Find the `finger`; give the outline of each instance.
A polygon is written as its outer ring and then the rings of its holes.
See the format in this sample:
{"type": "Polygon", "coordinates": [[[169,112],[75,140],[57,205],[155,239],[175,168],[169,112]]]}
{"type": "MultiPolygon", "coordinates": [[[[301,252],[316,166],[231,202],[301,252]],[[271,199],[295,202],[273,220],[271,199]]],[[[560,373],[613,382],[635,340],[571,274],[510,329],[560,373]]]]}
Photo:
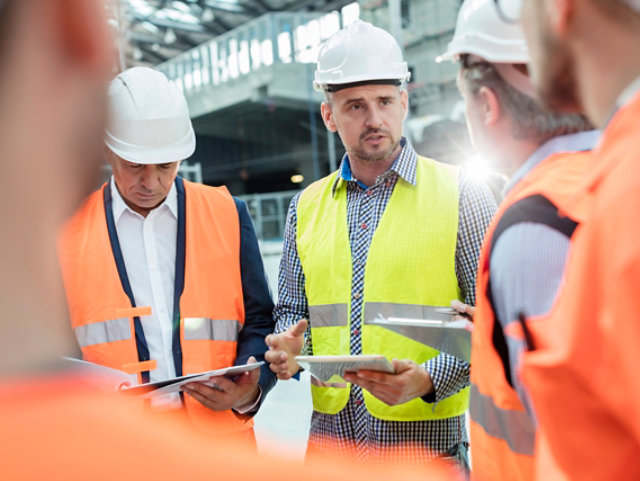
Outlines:
{"type": "Polygon", "coordinates": [[[391,375],[377,371],[365,370],[359,370],[356,374],[357,378],[362,379],[372,382],[382,383],[386,384],[390,382],[389,378],[391,375]]]}
{"type": "Polygon", "coordinates": [[[278,347],[281,343],[282,335],[278,335],[270,334],[265,338],[265,342],[270,349],[274,349],[278,347]]]}
{"type": "Polygon", "coordinates": [[[392,365],[396,371],[396,375],[404,372],[416,366],[416,365],[413,361],[407,360],[403,360],[393,359],[392,361],[392,365]]]}
{"type": "Polygon", "coordinates": [[[303,320],[298,321],[295,325],[291,326],[287,329],[287,331],[290,335],[294,337],[298,337],[304,335],[308,325],[308,321],[305,319],[301,319],[303,320]]]}
{"type": "Polygon", "coordinates": [[[456,299],[455,299],[450,302],[450,307],[457,311],[461,313],[466,313],[468,305],[456,299]]]}
{"type": "Polygon", "coordinates": [[[222,411],[228,409],[226,406],[199,393],[199,392],[189,389],[185,389],[184,391],[193,398],[201,404],[210,409],[214,411],[222,411]]]}
{"type": "Polygon", "coordinates": [[[286,362],[288,357],[286,352],[278,349],[267,351],[265,353],[265,360],[271,363],[277,363],[286,362]]]}

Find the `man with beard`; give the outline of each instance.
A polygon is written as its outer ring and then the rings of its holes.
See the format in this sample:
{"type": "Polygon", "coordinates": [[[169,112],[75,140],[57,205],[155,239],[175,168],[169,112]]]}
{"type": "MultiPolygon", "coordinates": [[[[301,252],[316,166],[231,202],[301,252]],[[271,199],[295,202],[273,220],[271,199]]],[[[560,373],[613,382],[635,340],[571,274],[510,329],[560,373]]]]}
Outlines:
{"type": "MultiPolygon", "coordinates": [[[[529,399],[519,377],[520,358],[527,345],[523,339],[510,337],[509,332],[519,321],[520,314],[542,315],[552,308],[561,286],[574,223],[558,217],[555,203],[574,194],[591,160],[590,152],[600,136],[583,116],[571,113],[556,113],[542,107],[537,101],[527,70],[529,55],[521,25],[504,23],[496,11],[493,0],[467,0],[460,10],[454,37],[446,51],[438,60],[457,60],[460,64],[458,86],[465,100],[467,123],[474,146],[496,169],[509,177],[501,204],[487,232],[480,257],[471,362],[470,432],[474,475],[478,480],[531,480],[534,475],[535,420],[529,409],[529,399]]],[[[459,309],[472,313],[473,307],[457,305],[459,309]]]]}
{"type": "Polygon", "coordinates": [[[370,324],[377,317],[433,318],[439,314],[433,306],[449,305],[448,295],[475,304],[475,276],[480,244],[496,205],[486,185],[475,182],[459,169],[418,156],[401,132],[409,98],[402,85],[410,77],[399,46],[389,33],[359,20],[332,36],[320,50],[314,86],[326,94],[321,109],[326,128],[339,134],[347,153],[337,171],[311,185],[292,200],[288,214],[279,279],[279,299],[275,311],[276,333],[266,339],[271,349],[265,356],[280,379],[288,379],[301,369],[293,358],[301,353],[306,333],[307,351],[316,355],[382,354],[392,359],[396,374],[362,371],[344,377],[351,384],[327,385],[316,382],[311,386],[314,405],[308,452],[324,452],[328,447],[354,448],[343,451],[364,461],[387,455],[398,458],[413,456],[420,462],[434,456],[466,457],[467,439],[464,414],[468,403],[469,364],[404,336],[370,324]]]}
{"type": "Polygon", "coordinates": [[[4,480],[100,480],[135,479],[172,480],[208,480],[349,481],[362,477],[370,481],[448,479],[440,470],[371,467],[327,461],[310,465],[282,461],[278,458],[248,454],[245,444],[229,443],[227,439],[196,436],[191,430],[152,416],[129,398],[95,388],[96,377],[69,369],[60,356],[73,350],[57,261],[55,242],[60,225],[95,184],[98,175],[104,127],[105,85],[111,74],[112,51],[102,2],[87,0],[0,0],[0,160],[4,175],[0,178],[1,218],[6,227],[0,230],[0,311],[0,477],[4,480]]]}
{"type": "Polygon", "coordinates": [[[603,138],[593,153],[594,161],[578,194],[560,208],[563,213],[578,222],[567,269],[566,286],[549,318],[527,320],[531,349],[523,358],[522,374],[532,397],[542,436],[538,444],[537,463],[539,479],[550,479],[553,471],[561,471],[567,479],[640,479],[640,385],[637,372],[640,325],[635,318],[640,306],[640,245],[638,241],[638,214],[640,210],[640,146],[638,142],[640,109],[640,1],[634,0],[524,0],[521,10],[519,2],[499,1],[498,6],[506,20],[521,17],[532,55],[532,76],[543,101],[551,107],[568,111],[583,111],[597,125],[604,129],[603,138]]]}

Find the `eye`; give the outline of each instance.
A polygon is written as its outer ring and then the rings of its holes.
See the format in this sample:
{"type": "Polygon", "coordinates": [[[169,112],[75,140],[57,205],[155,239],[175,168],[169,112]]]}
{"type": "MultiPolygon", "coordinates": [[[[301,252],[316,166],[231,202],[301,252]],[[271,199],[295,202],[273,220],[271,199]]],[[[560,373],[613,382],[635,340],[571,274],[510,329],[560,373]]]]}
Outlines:
{"type": "Polygon", "coordinates": [[[362,105],[358,103],[354,103],[350,105],[349,109],[354,111],[362,109],[362,105]]]}
{"type": "Polygon", "coordinates": [[[394,102],[390,99],[382,99],[381,102],[382,105],[387,106],[392,104],[394,102]]]}

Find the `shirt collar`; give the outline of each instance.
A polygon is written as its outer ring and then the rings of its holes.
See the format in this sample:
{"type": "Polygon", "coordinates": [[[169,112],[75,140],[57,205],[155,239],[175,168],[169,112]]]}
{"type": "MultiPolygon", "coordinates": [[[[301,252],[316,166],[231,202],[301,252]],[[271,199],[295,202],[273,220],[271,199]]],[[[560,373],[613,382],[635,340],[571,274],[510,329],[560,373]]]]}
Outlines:
{"type": "MultiPolygon", "coordinates": [[[[409,142],[403,137],[401,140],[402,149],[400,153],[396,158],[388,171],[378,177],[376,184],[383,178],[387,176],[389,172],[393,172],[412,185],[416,186],[417,168],[417,154],[409,142]]],[[[364,189],[368,188],[366,186],[353,177],[348,156],[346,153],[342,160],[332,188],[332,194],[334,196],[339,186],[347,182],[356,182],[364,189]]]]}
{"type": "MultiPolygon", "coordinates": [[[[132,209],[125,203],[116,186],[113,174],[110,179],[110,183],[112,198],[112,208],[115,222],[117,222],[121,216],[125,211],[128,211],[135,215],[140,215],[132,209]]],[[[174,181],[165,200],[155,209],[168,208],[172,215],[177,219],[178,215],[177,202],[177,192],[174,181]]]]}
{"type": "Polygon", "coordinates": [[[576,152],[592,150],[598,142],[602,133],[598,130],[590,130],[556,137],[548,141],[538,148],[516,172],[508,181],[503,190],[504,196],[510,191],[539,164],[545,159],[556,153],[563,152],[576,152]]]}

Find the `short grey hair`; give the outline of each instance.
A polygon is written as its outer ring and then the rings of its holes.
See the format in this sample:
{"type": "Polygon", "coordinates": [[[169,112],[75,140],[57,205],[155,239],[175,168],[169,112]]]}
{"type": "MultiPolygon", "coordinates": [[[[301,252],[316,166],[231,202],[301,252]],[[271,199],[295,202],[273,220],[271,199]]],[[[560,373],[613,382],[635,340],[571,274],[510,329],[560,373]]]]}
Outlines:
{"type": "MultiPolygon", "coordinates": [[[[521,93],[506,82],[498,73],[494,66],[487,62],[479,62],[466,66],[461,66],[460,78],[472,95],[476,95],[482,86],[492,90],[499,99],[501,107],[508,112],[513,120],[512,127],[512,134],[515,139],[522,140],[530,140],[541,144],[555,137],[593,129],[592,125],[584,115],[557,113],[545,109],[538,101],[521,93]]],[[[526,66],[522,65],[522,70],[526,71],[526,66]]]]}

